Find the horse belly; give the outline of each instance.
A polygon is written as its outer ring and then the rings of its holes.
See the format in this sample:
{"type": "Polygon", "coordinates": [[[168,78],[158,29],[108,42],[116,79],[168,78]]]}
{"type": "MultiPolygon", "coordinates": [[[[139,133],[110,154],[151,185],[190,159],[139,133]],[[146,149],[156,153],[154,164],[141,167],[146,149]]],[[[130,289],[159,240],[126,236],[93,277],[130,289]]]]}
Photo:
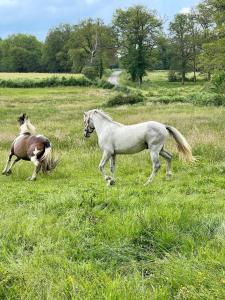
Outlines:
{"type": "Polygon", "coordinates": [[[20,136],[19,138],[17,138],[14,142],[13,147],[13,151],[14,155],[24,160],[30,160],[27,154],[27,145],[26,141],[22,140],[20,136]]]}
{"type": "Polygon", "coordinates": [[[115,147],[115,153],[118,154],[132,154],[137,153],[141,151],[142,151],[147,148],[146,142],[145,144],[144,140],[133,143],[129,143],[127,144],[123,143],[115,147]]]}

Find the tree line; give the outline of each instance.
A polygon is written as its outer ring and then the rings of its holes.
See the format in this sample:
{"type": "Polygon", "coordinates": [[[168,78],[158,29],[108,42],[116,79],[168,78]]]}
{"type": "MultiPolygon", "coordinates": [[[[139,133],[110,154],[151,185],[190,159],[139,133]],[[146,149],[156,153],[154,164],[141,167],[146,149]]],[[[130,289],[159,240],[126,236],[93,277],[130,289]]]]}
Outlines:
{"type": "Polygon", "coordinates": [[[170,23],[168,33],[163,32],[163,22],[156,12],[152,11],[141,5],[134,6],[125,10],[119,9],[115,11],[112,21],[112,25],[107,25],[100,19],[88,19],[74,25],[62,24],[54,28],[50,29],[44,42],[39,42],[35,36],[23,34],[12,35],[4,39],[0,39],[0,72],[21,72],[84,73],[90,77],[102,77],[105,68],[110,68],[120,66],[126,69],[133,81],[137,81],[141,84],[147,70],[156,69],[165,69],[170,70],[169,77],[171,81],[180,79],[182,83],[186,82],[186,72],[193,71],[193,81],[196,81],[196,72],[200,71],[206,74],[209,80],[213,73],[225,69],[225,7],[224,0],[204,0],[187,14],[178,13],[170,23]]]}

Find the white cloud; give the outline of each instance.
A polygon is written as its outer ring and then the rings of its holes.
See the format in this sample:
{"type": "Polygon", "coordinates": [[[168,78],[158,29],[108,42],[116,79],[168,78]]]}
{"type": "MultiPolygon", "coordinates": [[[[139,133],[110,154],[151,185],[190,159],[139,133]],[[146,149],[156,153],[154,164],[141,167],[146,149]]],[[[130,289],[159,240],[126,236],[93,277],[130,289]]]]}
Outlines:
{"type": "Polygon", "coordinates": [[[98,2],[100,0],[86,0],[84,1],[88,4],[93,4],[98,2]]]}
{"type": "Polygon", "coordinates": [[[19,2],[18,0],[0,0],[0,7],[9,7],[17,5],[19,2]]]}
{"type": "Polygon", "coordinates": [[[187,15],[190,14],[191,10],[191,8],[189,7],[185,7],[181,9],[180,13],[183,14],[187,15]]]}

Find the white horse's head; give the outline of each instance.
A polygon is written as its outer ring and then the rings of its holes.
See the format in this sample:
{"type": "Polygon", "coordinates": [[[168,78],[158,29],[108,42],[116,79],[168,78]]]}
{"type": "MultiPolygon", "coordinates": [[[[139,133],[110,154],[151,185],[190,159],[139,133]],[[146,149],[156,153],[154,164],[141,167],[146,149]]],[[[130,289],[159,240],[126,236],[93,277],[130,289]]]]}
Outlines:
{"type": "Polygon", "coordinates": [[[96,111],[97,110],[91,110],[87,112],[84,112],[84,137],[89,138],[91,134],[95,129],[95,128],[92,117],[93,115],[96,111]]]}

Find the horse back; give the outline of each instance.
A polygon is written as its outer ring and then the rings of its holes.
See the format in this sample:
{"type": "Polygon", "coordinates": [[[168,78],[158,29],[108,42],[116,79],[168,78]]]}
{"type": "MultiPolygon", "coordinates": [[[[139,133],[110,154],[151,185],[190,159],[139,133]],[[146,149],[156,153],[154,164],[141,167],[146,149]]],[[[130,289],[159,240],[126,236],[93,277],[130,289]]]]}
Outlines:
{"type": "Polygon", "coordinates": [[[13,154],[20,158],[24,160],[30,160],[30,159],[34,154],[35,149],[39,151],[37,157],[38,158],[40,158],[43,154],[45,152],[45,148],[46,148],[50,147],[50,143],[48,139],[45,137],[41,135],[37,135],[37,136],[27,134],[23,134],[23,135],[17,137],[13,143],[12,145],[12,149],[11,150],[13,154]]]}

